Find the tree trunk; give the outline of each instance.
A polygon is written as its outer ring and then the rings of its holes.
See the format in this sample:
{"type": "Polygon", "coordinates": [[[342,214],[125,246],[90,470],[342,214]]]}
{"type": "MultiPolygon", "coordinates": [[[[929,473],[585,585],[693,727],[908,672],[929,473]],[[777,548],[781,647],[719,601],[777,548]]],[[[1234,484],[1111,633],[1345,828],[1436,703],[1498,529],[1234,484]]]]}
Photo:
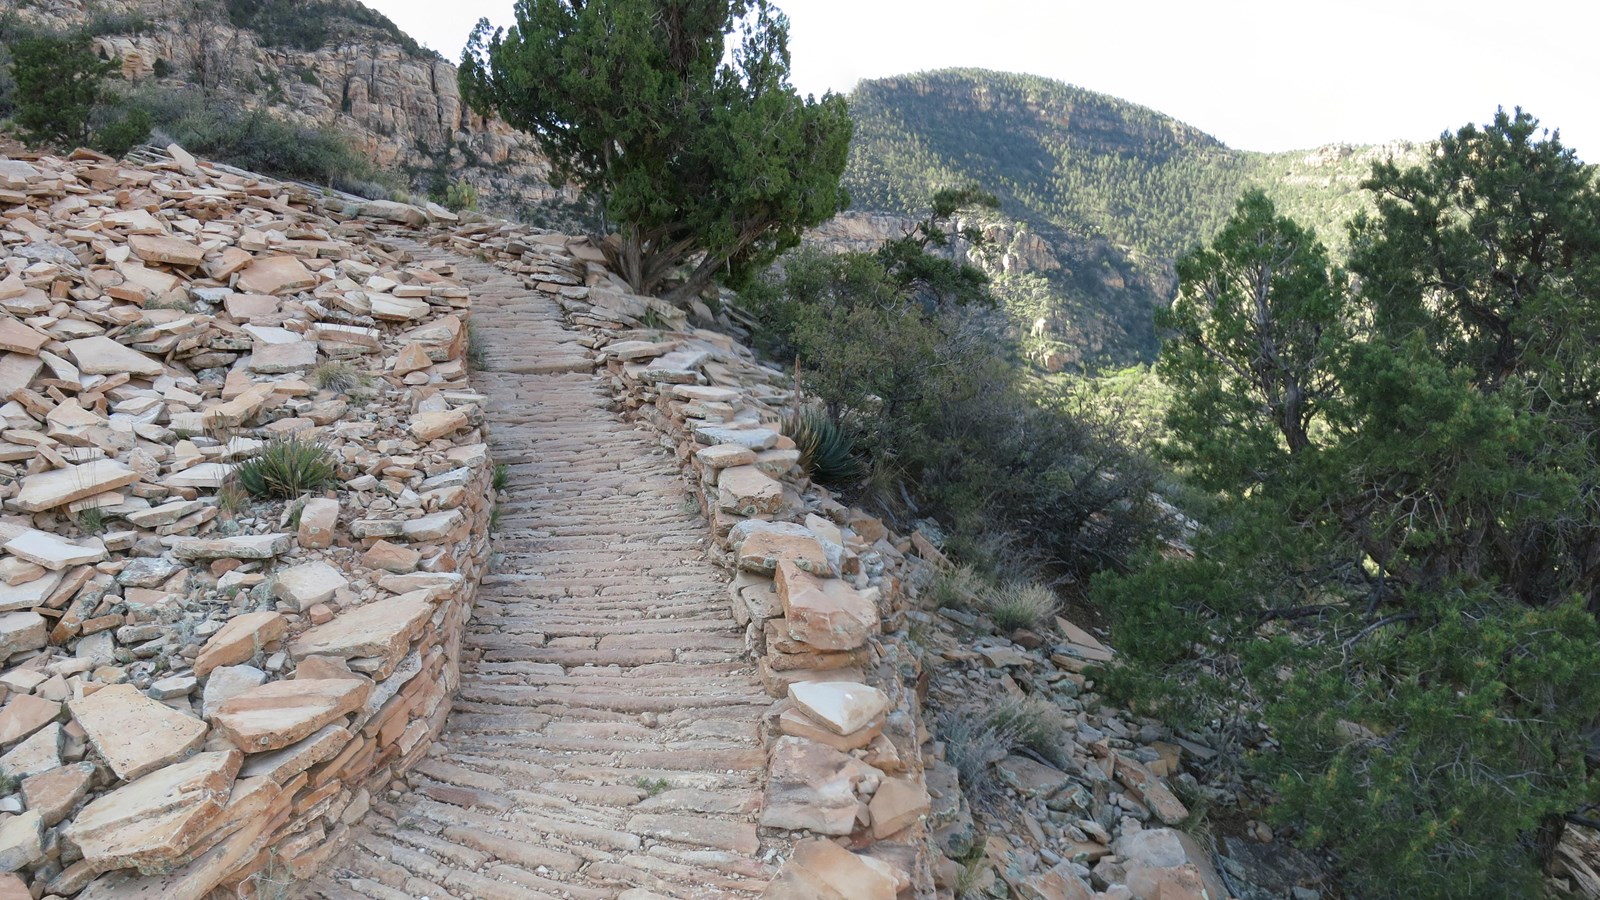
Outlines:
{"type": "Polygon", "coordinates": [[[685,307],[696,298],[711,282],[717,270],[722,267],[723,261],[719,258],[714,258],[708,254],[694,270],[685,282],[662,296],[663,300],[681,308],[685,307]]]}

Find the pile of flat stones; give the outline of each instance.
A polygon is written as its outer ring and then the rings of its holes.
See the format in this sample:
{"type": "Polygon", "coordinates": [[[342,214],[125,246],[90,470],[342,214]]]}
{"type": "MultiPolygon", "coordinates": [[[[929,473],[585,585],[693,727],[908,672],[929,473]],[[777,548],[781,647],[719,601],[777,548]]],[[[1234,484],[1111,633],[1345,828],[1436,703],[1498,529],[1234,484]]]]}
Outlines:
{"type": "Polygon", "coordinates": [[[455,678],[448,637],[460,627],[486,551],[490,465],[464,363],[470,293],[444,265],[411,265],[386,235],[448,214],[392,203],[361,203],[203,163],[177,148],[143,166],[80,151],[68,157],[0,156],[0,701],[0,897],[199,898],[218,886],[308,874],[394,773],[424,749],[442,724],[455,678]],[[335,467],[335,483],[295,499],[255,498],[238,487],[235,468],[285,441],[320,447],[335,467]]]}

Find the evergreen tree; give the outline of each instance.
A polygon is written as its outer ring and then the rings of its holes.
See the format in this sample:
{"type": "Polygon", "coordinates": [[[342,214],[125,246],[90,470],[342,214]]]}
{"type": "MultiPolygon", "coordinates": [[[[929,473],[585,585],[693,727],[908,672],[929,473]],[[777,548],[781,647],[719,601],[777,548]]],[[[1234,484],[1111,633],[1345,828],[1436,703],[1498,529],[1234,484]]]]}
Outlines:
{"type": "Polygon", "coordinates": [[[65,36],[35,35],[22,37],[10,46],[15,84],[15,121],[30,142],[62,146],[87,144],[89,138],[91,115],[104,96],[103,80],[116,70],[115,64],[101,59],[94,53],[87,34],[65,36]]]}
{"type": "Polygon", "coordinates": [[[1247,198],[1210,247],[1182,261],[1183,293],[1169,320],[1178,329],[1160,363],[1178,401],[1170,420],[1174,450],[1225,502],[1193,561],[1168,561],[1102,588],[1128,655],[1163,676],[1228,690],[1257,705],[1279,748],[1260,760],[1275,780],[1278,814],[1313,844],[1336,850],[1354,888],[1371,897],[1521,897],[1537,891],[1539,863],[1559,835],[1563,816],[1596,799],[1585,759],[1585,732],[1600,714],[1600,628],[1595,621],[1600,422],[1594,380],[1600,359],[1594,303],[1600,280],[1600,197],[1591,172],[1520,110],[1441,138],[1438,154],[1418,168],[1377,165],[1367,183],[1377,210],[1353,223],[1350,283],[1330,272],[1322,250],[1260,195],[1247,198]]]}
{"type": "Polygon", "coordinates": [[[719,272],[736,279],[760,268],[797,242],[804,229],[830,218],[848,203],[839,181],[847,156],[852,126],[843,97],[801,98],[789,84],[788,22],[778,10],[761,0],[518,0],[515,27],[492,32],[486,19],[475,30],[459,71],[464,97],[479,112],[494,112],[534,137],[560,177],[574,179],[598,196],[621,234],[614,261],[627,282],[640,293],[655,293],[681,263],[696,262],[686,280],[667,295],[678,302],[698,294],[719,272]]]}

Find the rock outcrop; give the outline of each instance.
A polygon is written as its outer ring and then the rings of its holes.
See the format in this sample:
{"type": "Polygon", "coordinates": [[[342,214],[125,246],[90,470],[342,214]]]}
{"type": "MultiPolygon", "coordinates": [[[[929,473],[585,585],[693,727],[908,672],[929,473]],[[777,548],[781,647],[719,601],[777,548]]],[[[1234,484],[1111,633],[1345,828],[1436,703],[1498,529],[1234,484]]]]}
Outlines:
{"type": "Polygon", "coordinates": [[[474,115],[459,96],[455,64],[429,52],[405,46],[383,30],[349,27],[333,30],[324,46],[309,50],[272,44],[255,31],[231,25],[223,0],[45,0],[21,10],[25,18],[67,28],[98,20],[112,29],[94,39],[100,53],[120,62],[122,76],[134,85],[194,86],[203,81],[217,102],[260,108],[301,124],[333,127],[349,134],[357,147],[381,167],[403,175],[419,193],[463,177],[477,188],[487,208],[511,216],[542,208],[549,216],[576,199],[575,191],[551,188],[548,165],[527,137],[497,119],[474,115]],[[138,30],[118,34],[117,22],[139,23],[138,30]]]}

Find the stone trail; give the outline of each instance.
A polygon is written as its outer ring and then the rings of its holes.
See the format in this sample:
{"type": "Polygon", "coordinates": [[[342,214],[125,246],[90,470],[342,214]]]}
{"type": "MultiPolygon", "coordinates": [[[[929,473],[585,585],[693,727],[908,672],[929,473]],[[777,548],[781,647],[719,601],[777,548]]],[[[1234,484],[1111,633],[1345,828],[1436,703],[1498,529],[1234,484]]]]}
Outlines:
{"type": "MultiPolygon", "coordinates": [[[[345,850],[301,894],[333,900],[606,898],[662,896],[690,898],[756,896],[775,872],[762,858],[757,824],[765,757],[758,728],[768,702],[727,610],[726,577],[702,556],[706,528],[670,455],[611,411],[608,390],[554,302],[486,263],[451,256],[463,281],[475,282],[473,324],[486,353],[473,385],[490,398],[486,415],[494,460],[508,469],[494,551],[500,556],[486,578],[464,640],[461,689],[442,737],[407,777],[406,790],[376,798],[345,850]]],[[[442,252],[419,248],[420,257],[441,258],[442,252]]]]}

